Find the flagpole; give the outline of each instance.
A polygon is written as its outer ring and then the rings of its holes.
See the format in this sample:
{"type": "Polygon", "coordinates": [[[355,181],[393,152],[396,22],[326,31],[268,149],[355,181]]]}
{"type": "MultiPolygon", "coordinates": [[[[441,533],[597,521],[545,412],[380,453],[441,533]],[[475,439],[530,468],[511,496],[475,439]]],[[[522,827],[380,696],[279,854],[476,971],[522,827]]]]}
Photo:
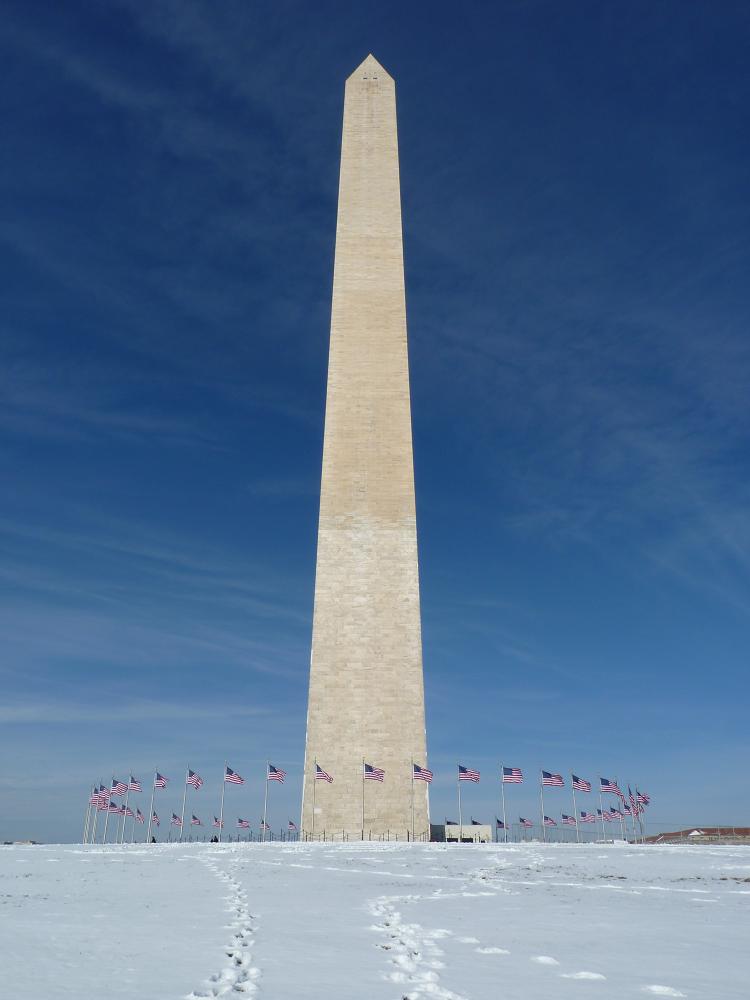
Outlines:
{"type": "Polygon", "coordinates": [[[135,843],[135,834],[137,819],[137,814],[139,810],[138,806],[136,810],[132,819],[131,844],[135,843]]]}
{"type": "Polygon", "coordinates": [[[503,821],[504,837],[504,841],[507,845],[508,839],[508,835],[506,815],[506,809],[504,787],[504,776],[503,763],[500,761],[500,773],[501,795],[501,804],[503,821]]]}
{"type": "Polygon", "coordinates": [[[411,836],[412,842],[414,842],[415,836],[415,824],[414,801],[414,761],[412,757],[411,764],[411,836]]]}
{"type": "Polygon", "coordinates": [[[110,812],[109,811],[109,806],[111,802],[111,794],[112,786],[114,783],[114,774],[112,780],[110,787],[110,796],[108,800],[108,805],[107,812],[105,818],[105,825],[103,835],[102,844],[105,844],[107,840],[108,820],[110,812]]]}
{"type": "Polygon", "coordinates": [[[130,782],[128,782],[128,786],[126,790],[126,795],[124,805],[124,811],[122,819],[119,841],[120,844],[124,843],[124,835],[125,827],[127,816],[127,811],[129,798],[130,782]]]}
{"type": "Polygon", "coordinates": [[[180,831],[179,841],[182,842],[183,836],[186,800],[187,786],[187,780],[189,771],[189,767],[186,767],[184,788],[183,791],[183,796],[180,831]]]}
{"type": "Polygon", "coordinates": [[[90,844],[95,842],[95,836],[98,814],[98,804],[101,800],[98,798],[99,792],[98,784],[93,787],[92,796],[95,800],[95,802],[92,806],[87,833],[86,842],[90,844]]]}
{"type": "Polygon", "coordinates": [[[639,828],[641,835],[641,843],[644,844],[645,842],[645,834],[643,821],[641,820],[641,816],[643,812],[643,807],[639,800],[639,792],[636,787],[636,803],[638,811],[637,815],[639,828]]]}
{"type": "Polygon", "coordinates": [[[601,817],[602,837],[604,840],[604,814],[602,794],[602,785],[601,776],[599,776],[599,790],[600,812],[601,817]]]}
{"type": "Polygon", "coordinates": [[[149,817],[146,841],[147,843],[151,843],[152,832],[153,810],[155,789],[156,773],[157,773],[155,769],[152,782],[152,790],[149,811],[149,817]]]}
{"type": "Polygon", "coordinates": [[[573,782],[573,774],[571,771],[571,781],[573,804],[573,814],[575,821],[577,843],[580,843],[580,838],[579,821],[575,790],[575,786],[573,782]]]}
{"type": "MultiPolygon", "coordinates": [[[[96,843],[96,833],[98,822],[98,818],[99,808],[98,803],[94,808],[93,818],[93,822],[91,827],[89,831],[88,843],[91,844],[96,843]]],[[[98,788],[97,793],[98,795],[98,788]]]]}
{"type": "Polygon", "coordinates": [[[644,830],[643,823],[641,819],[642,806],[639,800],[639,791],[636,785],[635,793],[636,811],[636,816],[642,844],[645,843],[644,830]]]}
{"type": "Polygon", "coordinates": [[[542,776],[543,772],[540,768],[540,802],[541,814],[542,836],[543,842],[546,843],[546,830],[544,824],[544,808],[543,791],[542,776]]]}
{"type": "Polygon", "coordinates": [[[461,796],[460,773],[460,766],[457,762],[457,783],[458,801],[459,823],[459,828],[457,842],[459,845],[462,841],[462,819],[461,796]]]}
{"type": "MultiPolygon", "coordinates": [[[[618,808],[620,815],[619,817],[621,829],[621,833],[623,841],[627,841],[625,822],[623,809],[621,808],[622,804],[622,799],[620,799],[620,805],[618,808]]],[[[614,779],[616,787],[619,788],[619,780],[616,774],[614,779]]]]}
{"type": "Polygon", "coordinates": [[[93,813],[92,810],[92,805],[91,798],[95,799],[97,795],[97,788],[93,786],[88,804],[87,817],[84,832],[84,844],[89,843],[93,822],[93,818],[96,811],[96,805],[93,806],[93,813]]]}
{"type": "MultiPolygon", "coordinates": [[[[632,809],[632,805],[631,805],[628,797],[623,800],[627,803],[628,808],[630,812],[631,826],[632,831],[634,840],[637,844],[637,840],[635,836],[635,827],[632,809]]],[[[627,820],[626,822],[626,831],[627,829],[627,820]]],[[[624,805],[623,810],[624,812],[624,805]]]]}
{"type": "Polygon", "coordinates": [[[312,795],[312,812],[311,835],[313,842],[315,838],[315,820],[316,798],[317,774],[317,757],[314,760],[313,786],[312,795]]]}
{"type": "Polygon", "coordinates": [[[89,798],[86,809],[83,830],[82,840],[82,844],[86,845],[91,812],[91,802],[90,800],[93,794],[89,798]]]}
{"type": "Polygon", "coordinates": [[[628,785],[629,791],[629,798],[628,800],[631,812],[631,823],[633,831],[634,840],[637,845],[638,842],[638,838],[636,826],[636,819],[633,802],[631,799],[633,798],[630,784],[628,785]]]}
{"type": "MultiPolygon", "coordinates": [[[[89,843],[96,843],[96,834],[98,823],[99,805],[97,802],[95,809],[93,830],[90,835],[89,839],[89,843]]],[[[101,779],[99,780],[97,788],[97,796],[99,795],[99,791],[102,785],[101,779]]],[[[98,799],[98,803],[102,800],[98,799]]]]}
{"type": "Polygon", "coordinates": [[[227,763],[225,759],[224,764],[224,768],[222,782],[222,788],[220,810],[218,839],[222,843],[223,826],[224,800],[226,781],[226,775],[227,763]]]}
{"type": "Polygon", "coordinates": [[[269,774],[269,761],[266,761],[266,768],[264,798],[263,817],[262,842],[265,842],[266,836],[267,803],[269,782],[268,778],[269,774]]]}
{"type": "Polygon", "coordinates": [[[362,841],[364,841],[365,815],[365,761],[362,757],[362,829],[361,833],[362,841]]]}

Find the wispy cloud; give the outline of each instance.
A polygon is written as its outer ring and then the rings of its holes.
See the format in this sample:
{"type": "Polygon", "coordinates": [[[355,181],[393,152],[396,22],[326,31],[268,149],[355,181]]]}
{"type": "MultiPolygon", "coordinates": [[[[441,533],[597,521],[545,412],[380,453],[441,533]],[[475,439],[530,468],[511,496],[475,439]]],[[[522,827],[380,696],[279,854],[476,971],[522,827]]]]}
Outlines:
{"type": "MultiPolygon", "coordinates": [[[[234,701],[219,705],[206,706],[202,704],[167,701],[122,701],[118,700],[116,711],[108,714],[108,725],[129,725],[135,722],[176,721],[194,722],[262,716],[269,713],[266,707],[241,705],[234,701]]],[[[101,725],[100,710],[96,704],[87,705],[77,702],[61,702],[47,703],[34,701],[26,703],[6,704],[0,706],[0,722],[6,724],[79,724],[101,725]]]]}

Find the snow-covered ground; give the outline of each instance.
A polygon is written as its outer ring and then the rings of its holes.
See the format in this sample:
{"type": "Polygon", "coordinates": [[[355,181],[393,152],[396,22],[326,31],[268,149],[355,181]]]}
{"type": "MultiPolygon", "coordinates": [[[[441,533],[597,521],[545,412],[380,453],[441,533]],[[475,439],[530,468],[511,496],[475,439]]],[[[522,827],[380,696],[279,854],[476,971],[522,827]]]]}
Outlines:
{"type": "Polygon", "coordinates": [[[244,995],[289,1000],[401,1000],[407,998],[546,1000],[669,997],[715,1000],[750,997],[750,848],[539,845],[236,844],[98,846],[0,847],[0,995],[13,1000],[119,1000],[163,1000],[244,995]]]}

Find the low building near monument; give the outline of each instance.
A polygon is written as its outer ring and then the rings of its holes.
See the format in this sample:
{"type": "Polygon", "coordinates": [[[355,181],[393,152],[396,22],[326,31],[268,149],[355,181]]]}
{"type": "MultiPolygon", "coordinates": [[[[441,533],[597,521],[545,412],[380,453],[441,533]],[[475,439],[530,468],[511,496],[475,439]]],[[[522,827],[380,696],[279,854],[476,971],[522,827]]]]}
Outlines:
{"type": "Polygon", "coordinates": [[[729,826],[711,827],[705,827],[693,827],[651,835],[645,838],[645,843],[657,844],[664,843],[677,844],[681,843],[692,844],[750,844],[750,827],[729,826]]]}

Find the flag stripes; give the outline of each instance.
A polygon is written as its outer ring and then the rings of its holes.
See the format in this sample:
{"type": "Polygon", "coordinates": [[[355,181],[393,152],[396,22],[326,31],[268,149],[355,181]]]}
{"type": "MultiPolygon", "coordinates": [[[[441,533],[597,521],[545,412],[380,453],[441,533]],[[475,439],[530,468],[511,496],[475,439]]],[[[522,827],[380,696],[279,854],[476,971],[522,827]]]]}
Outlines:
{"type": "Polygon", "coordinates": [[[458,781],[470,781],[476,783],[480,781],[480,771],[458,764],[458,781]]]}

